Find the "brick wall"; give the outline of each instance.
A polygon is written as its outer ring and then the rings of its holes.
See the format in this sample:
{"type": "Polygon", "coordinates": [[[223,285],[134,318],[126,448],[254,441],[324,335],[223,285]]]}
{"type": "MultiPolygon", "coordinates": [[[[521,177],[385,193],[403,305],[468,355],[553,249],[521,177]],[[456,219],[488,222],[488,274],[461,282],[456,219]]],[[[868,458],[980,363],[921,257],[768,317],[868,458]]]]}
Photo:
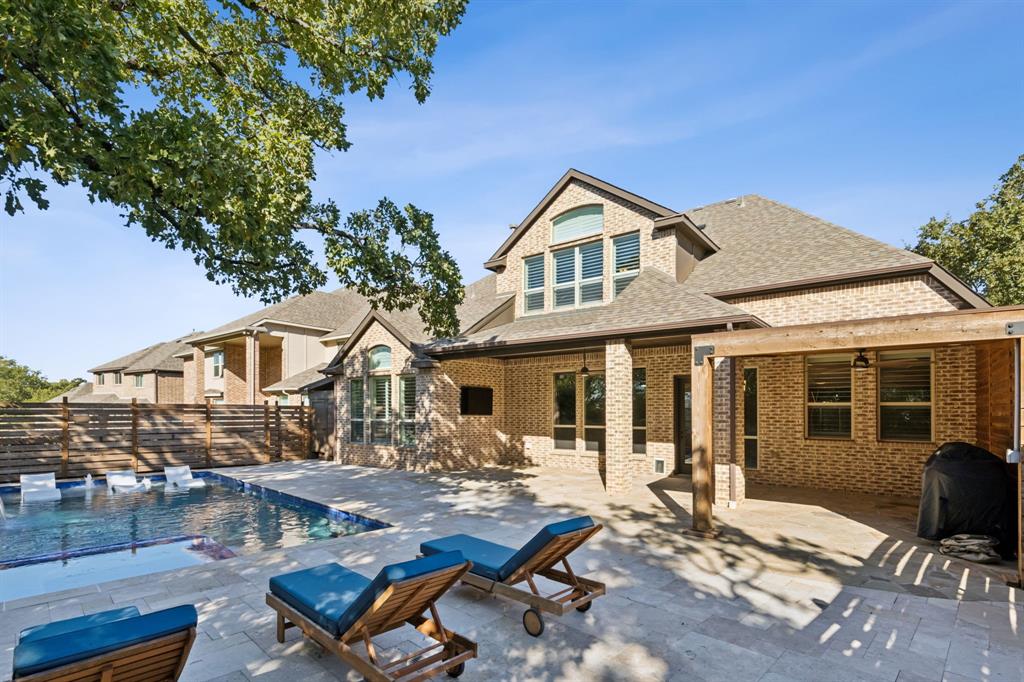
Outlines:
{"type": "Polygon", "coordinates": [[[224,356],[224,367],[223,371],[224,387],[224,401],[229,404],[249,404],[249,400],[246,388],[246,347],[241,344],[225,344],[223,348],[224,356]]]}
{"type": "Polygon", "coordinates": [[[907,277],[888,279],[729,299],[729,303],[759,317],[772,326],[781,326],[830,321],[860,319],[873,317],[956,310],[967,306],[930,275],[916,275],[907,277]]]}
{"type": "MultiPolygon", "coordinates": [[[[259,347],[259,389],[280,381],[284,378],[282,375],[282,346],[269,346],[260,342],[259,347]]],[[[267,399],[273,398],[273,396],[260,392],[258,399],[260,401],[267,399]]]]}
{"type": "Polygon", "coordinates": [[[183,375],[179,374],[160,374],[156,376],[156,389],[155,393],[156,401],[160,403],[179,404],[185,402],[183,393],[185,384],[183,375]]]}
{"type": "Polygon", "coordinates": [[[183,381],[182,394],[182,403],[195,403],[202,402],[201,392],[197,398],[196,389],[196,363],[193,358],[184,359],[182,381],[183,381]]]}
{"type": "MultiPolygon", "coordinates": [[[[659,232],[657,240],[652,238],[655,214],[585,183],[574,180],[558,195],[548,208],[539,215],[532,225],[507,254],[505,270],[497,275],[497,291],[520,293],[523,279],[522,258],[551,251],[551,220],[566,211],[584,205],[602,204],[604,212],[604,237],[605,301],[611,302],[612,236],[639,230],[641,237],[641,266],[658,268],[675,277],[676,241],[673,231],[659,232]]],[[[553,272],[549,255],[546,267],[546,285],[550,288],[553,272]]],[[[546,304],[550,310],[551,301],[547,299],[546,304]]],[[[517,316],[522,312],[516,309],[517,316]]],[[[551,299],[548,291],[546,297],[551,299]]]]}
{"type": "MultiPolygon", "coordinates": [[[[740,359],[739,367],[758,367],[759,407],[759,467],[744,471],[747,481],[777,485],[794,485],[892,495],[919,495],[923,463],[939,443],[951,440],[973,441],[976,433],[975,414],[975,358],[972,346],[935,348],[934,397],[933,418],[936,441],[925,443],[879,442],[877,435],[877,374],[875,368],[853,374],[853,438],[849,440],[805,439],[804,360],[802,356],[769,357],[740,359]]],[[[742,430],[739,426],[736,433],[736,450],[742,454],[742,430]]],[[[743,402],[737,401],[737,424],[743,424],[743,402]]],[[[874,352],[867,352],[874,368],[877,357],[874,352]]]]}
{"type": "Polygon", "coordinates": [[[423,411],[417,414],[424,414],[428,432],[424,434],[426,455],[430,458],[430,468],[455,469],[474,468],[487,465],[518,463],[522,461],[510,450],[505,425],[507,415],[505,369],[503,361],[495,359],[445,361],[441,367],[424,373],[428,393],[422,404],[423,411]],[[492,388],[493,410],[492,415],[460,415],[460,396],[463,385],[492,388]]]}

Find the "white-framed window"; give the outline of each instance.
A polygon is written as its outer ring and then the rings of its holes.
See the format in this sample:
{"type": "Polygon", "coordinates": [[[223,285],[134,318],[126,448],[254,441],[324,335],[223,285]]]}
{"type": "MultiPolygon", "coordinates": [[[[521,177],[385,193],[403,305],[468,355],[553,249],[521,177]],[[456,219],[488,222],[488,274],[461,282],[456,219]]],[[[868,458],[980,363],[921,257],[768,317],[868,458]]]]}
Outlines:
{"type": "Polygon", "coordinates": [[[392,354],[391,350],[388,346],[380,345],[374,347],[369,350],[369,367],[370,371],[381,370],[387,370],[391,369],[392,363],[392,354]]]}
{"type": "Polygon", "coordinates": [[[101,373],[97,373],[96,376],[96,384],[99,385],[104,385],[105,383],[105,374],[101,373]]]}
{"type": "Polygon", "coordinates": [[[288,394],[281,394],[277,400],[277,404],[281,406],[288,406],[289,404],[290,398],[288,394]]]}
{"type": "Polygon", "coordinates": [[[523,308],[524,313],[542,312],[544,308],[545,271],[545,257],[542,253],[524,259],[523,308]]]}
{"type": "Polygon", "coordinates": [[[370,439],[372,443],[386,444],[391,442],[392,397],[391,376],[374,376],[370,378],[370,439]]]}
{"type": "Polygon", "coordinates": [[[365,442],[365,399],[363,379],[350,379],[349,384],[350,439],[350,442],[357,443],[361,443],[365,442]]]}
{"type": "Polygon", "coordinates": [[[554,387],[553,398],[554,404],[553,445],[554,449],[567,450],[574,450],[576,446],[576,376],[574,372],[561,372],[554,374],[554,387]]]}
{"type": "Polygon", "coordinates": [[[603,230],[603,205],[587,205],[564,212],[552,220],[552,245],[581,238],[595,234],[600,234],[603,230]]]}
{"type": "Polygon", "coordinates": [[[927,349],[878,353],[878,439],[885,440],[927,442],[933,441],[933,353],[927,349]]]}
{"type": "Polygon", "coordinates": [[[413,375],[399,376],[399,444],[406,446],[415,445],[416,389],[416,377],[413,375]]]}
{"type": "Polygon", "coordinates": [[[116,385],[121,385],[123,379],[122,372],[118,371],[114,373],[114,382],[112,382],[116,385]]]}
{"type": "Polygon", "coordinates": [[[137,388],[142,388],[144,385],[144,374],[134,374],[134,386],[137,388]]]}
{"type": "Polygon", "coordinates": [[[554,268],[552,291],[553,308],[558,309],[603,302],[603,241],[598,241],[552,252],[554,268]]]}
{"type": "Polygon", "coordinates": [[[636,232],[629,234],[613,238],[613,297],[617,297],[639,274],[640,266],[640,232],[636,232]]]}
{"type": "Polygon", "coordinates": [[[633,454],[646,454],[647,435],[646,422],[646,399],[647,383],[646,368],[633,368],[633,454]]]}
{"type": "Polygon", "coordinates": [[[808,438],[845,439],[852,439],[852,377],[851,356],[847,354],[829,354],[831,355],[808,356],[806,360],[806,434],[808,438]]]}
{"type": "Polygon", "coordinates": [[[224,351],[216,351],[212,353],[212,373],[214,378],[221,378],[224,374],[224,351]]]}
{"type": "Polygon", "coordinates": [[[744,465],[746,469],[757,469],[759,464],[758,416],[758,369],[753,367],[743,369],[743,401],[744,408],[743,433],[744,465]]]}

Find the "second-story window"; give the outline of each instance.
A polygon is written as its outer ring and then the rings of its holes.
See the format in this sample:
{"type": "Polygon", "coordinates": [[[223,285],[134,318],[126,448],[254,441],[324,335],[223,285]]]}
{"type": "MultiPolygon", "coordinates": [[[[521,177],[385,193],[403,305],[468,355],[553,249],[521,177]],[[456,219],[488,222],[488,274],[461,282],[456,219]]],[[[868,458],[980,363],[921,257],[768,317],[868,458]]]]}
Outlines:
{"type": "Polygon", "coordinates": [[[119,371],[114,373],[114,384],[117,385],[121,385],[122,383],[122,373],[119,371]]]}
{"type": "Polygon", "coordinates": [[[105,383],[105,376],[103,373],[100,373],[96,374],[96,384],[99,385],[104,385],[105,383]]]}
{"type": "Polygon", "coordinates": [[[614,261],[613,278],[613,294],[616,298],[639,274],[640,266],[640,238],[639,231],[631,234],[621,236],[613,239],[613,257],[614,261]]]}
{"type": "Polygon", "coordinates": [[[545,282],[544,263],[545,259],[543,253],[524,259],[524,285],[523,313],[544,311],[544,292],[545,282]]]}
{"type": "Polygon", "coordinates": [[[589,205],[570,210],[558,216],[552,220],[552,243],[555,244],[578,239],[595,234],[600,234],[603,230],[603,207],[599,205],[589,205]]]}
{"type": "Polygon", "coordinates": [[[593,303],[600,303],[603,299],[603,242],[598,241],[575,247],[556,251],[552,254],[554,266],[553,308],[564,308],[593,303]]]}
{"type": "Polygon", "coordinates": [[[142,388],[144,385],[144,378],[142,374],[135,374],[134,377],[134,386],[137,388],[142,388]]]}
{"type": "Polygon", "coordinates": [[[224,351],[215,351],[212,355],[212,370],[214,379],[223,377],[224,363],[224,351]]]}

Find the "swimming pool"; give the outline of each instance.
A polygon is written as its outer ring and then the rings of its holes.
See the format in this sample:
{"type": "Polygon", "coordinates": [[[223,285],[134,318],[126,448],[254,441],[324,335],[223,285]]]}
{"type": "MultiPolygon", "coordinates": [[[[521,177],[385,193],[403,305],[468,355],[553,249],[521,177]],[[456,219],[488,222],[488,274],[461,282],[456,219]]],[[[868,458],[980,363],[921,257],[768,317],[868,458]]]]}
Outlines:
{"type": "Polygon", "coordinates": [[[47,590],[63,589],[104,580],[113,566],[136,566],[127,570],[131,576],[238,555],[291,546],[383,528],[386,524],[214,473],[199,472],[207,486],[177,491],[167,490],[157,481],[150,491],[110,494],[100,480],[94,488],[61,484],[61,501],[21,504],[17,487],[0,488],[6,518],[0,519],[0,601],[23,596],[43,577],[47,590]]]}

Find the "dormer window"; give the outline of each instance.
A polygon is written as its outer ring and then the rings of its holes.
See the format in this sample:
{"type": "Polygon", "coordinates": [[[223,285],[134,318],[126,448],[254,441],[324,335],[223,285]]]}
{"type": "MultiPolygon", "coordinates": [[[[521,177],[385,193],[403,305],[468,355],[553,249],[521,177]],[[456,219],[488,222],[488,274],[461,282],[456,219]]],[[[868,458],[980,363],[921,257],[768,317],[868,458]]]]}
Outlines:
{"type": "Polygon", "coordinates": [[[542,312],[544,308],[545,272],[544,274],[545,257],[542,253],[524,259],[524,286],[523,313],[542,312]]]}
{"type": "Polygon", "coordinates": [[[613,238],[613,257],[614,261],[613,280],[613,294],[616,298],[639,274],[640,266],[640,236],[638,232],[613,238]]]}
{"type": "Polygon", "coordinates": [[[554,251],[552,255],[554,265],[553,300],[553,307],[557,309],[602,302],[603,298],[603,241],[597,241],[576,247],[554,251]]]}
{"type": "Polygon", "coordinates": [[[391,348],[381,345],[370,348],[369,355],[369,367],[370,371],[379,370],[387,370],[391,369],[392,361],[392,357],[391,348]]]}
{"type": "Polygon", "coordinates": [[[552,220],[552,244],[570,241],[601,233],[603,229],[603,205],[589,205],[570,210],[558,216],[552,220]]]}

